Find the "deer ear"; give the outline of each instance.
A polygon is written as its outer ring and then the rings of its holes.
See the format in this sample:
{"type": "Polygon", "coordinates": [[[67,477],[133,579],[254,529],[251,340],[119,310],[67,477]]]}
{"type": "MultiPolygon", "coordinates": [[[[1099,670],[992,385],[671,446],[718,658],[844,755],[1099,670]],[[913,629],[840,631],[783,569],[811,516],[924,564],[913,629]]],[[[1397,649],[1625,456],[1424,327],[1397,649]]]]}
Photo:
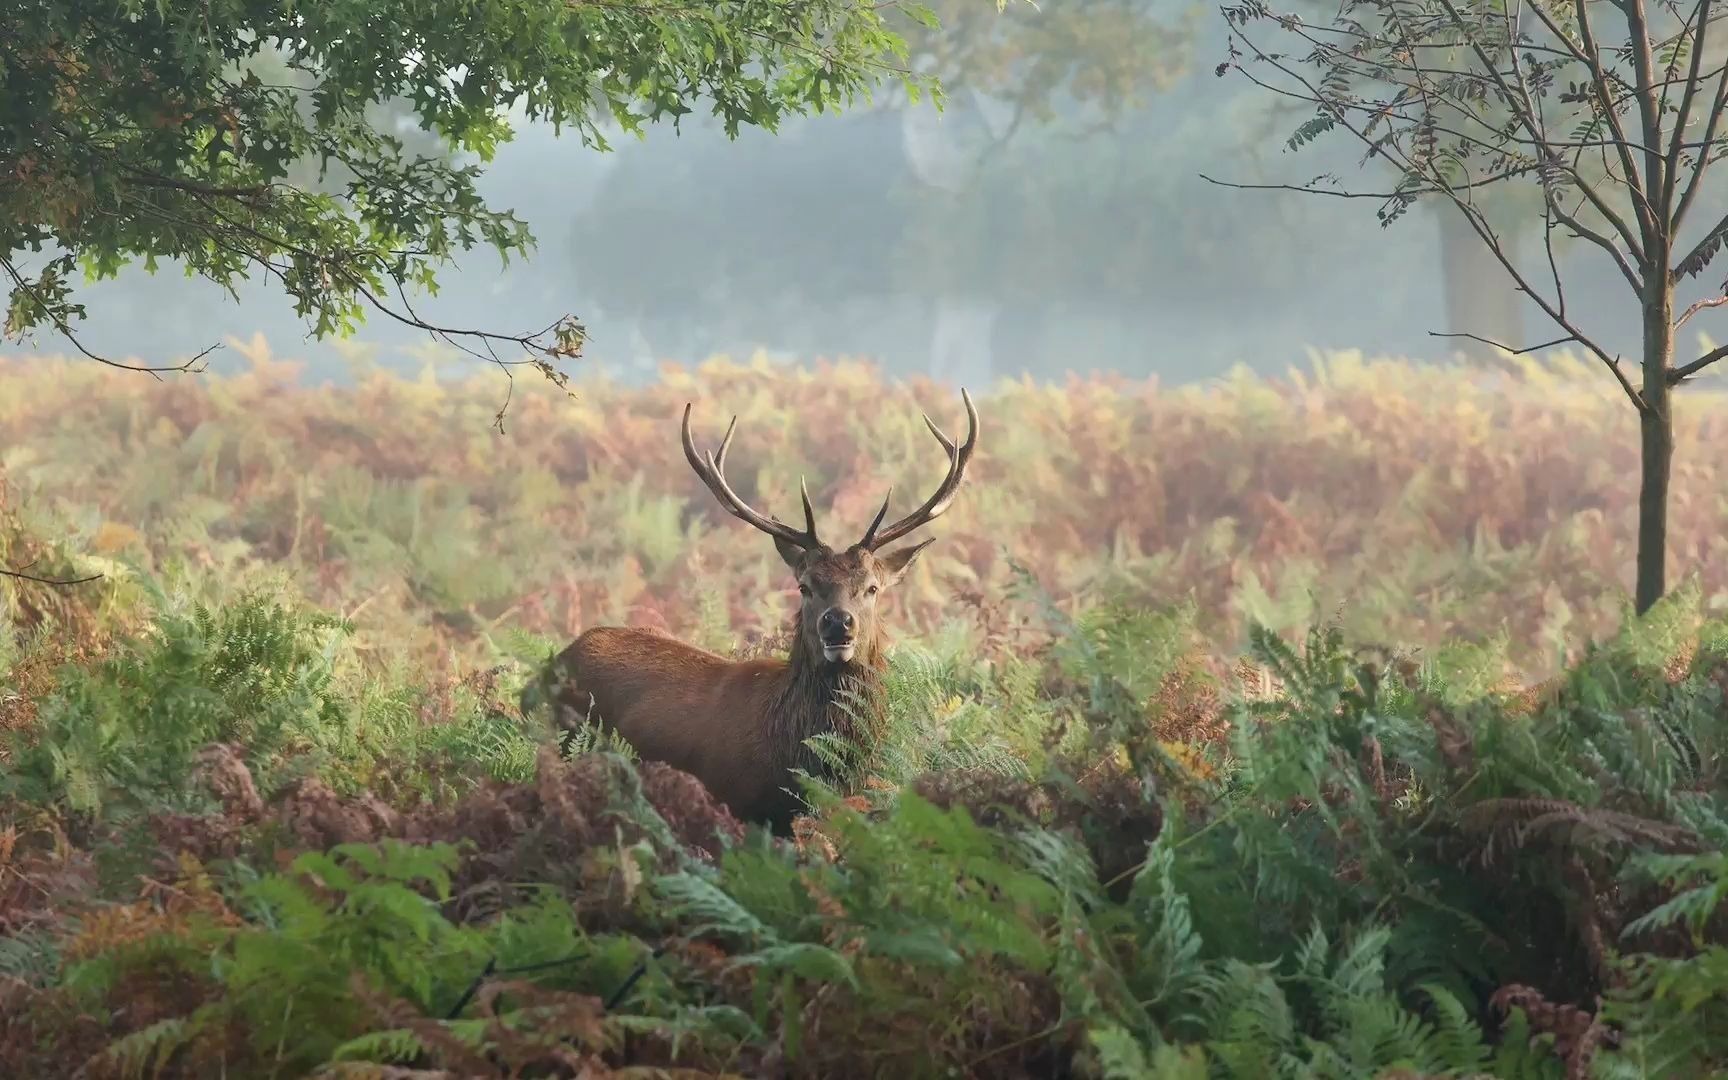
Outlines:
{"type": "Polygon", "coordinates": [[[774,540],[776,548],[784,562],[795,572],[801,569],[801,564],[807,552],[803,548],[775,535],[774,540]]]}
{"type": "Polygon", "coordinates": [[[887,585],[893,585],[901,581],[922,552],[935,538],[930,538],[910,547],[897,550],[880,558],[879,562],[888,573],[887,585]]]}

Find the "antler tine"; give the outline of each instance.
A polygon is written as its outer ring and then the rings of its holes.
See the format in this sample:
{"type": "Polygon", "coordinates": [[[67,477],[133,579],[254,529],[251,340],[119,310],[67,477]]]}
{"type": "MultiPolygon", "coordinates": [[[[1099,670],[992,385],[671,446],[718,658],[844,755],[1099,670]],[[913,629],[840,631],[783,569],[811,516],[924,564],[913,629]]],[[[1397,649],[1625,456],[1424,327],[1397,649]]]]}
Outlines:
{"type": "Polygon", "coordinates": [[[736,428],[737,419],[734,415],[717,450],[701,454],[696,449],[690,427],[692,403],[687,403],[683,416],[681,434],[683,449],[687,460],[698,476],[726,511],[761,531],[807,550],[820,546],[815,527],[814,516],[807,490],[801,480],[801,492],[807,528],[802,532],[752,508],[734,492],[724,477],[725,457],[736,428]]]}
{"type": "Polygon", "coordinates": [[[911,514],[884,529],[879,528],[888,506],[887,498],[859,545],[867,550],[874,550],[901,538],[916,529],[932,521],[946,511],[957,493],[976,445],[978,432],[978,415],[968,392],[962,387],[962,396],[968,418],[968,432],[964,443],[958,446],[925,414],[924,419],[929,429],[943,447],[949,459],[949,470],[934,494],[920,507],[911,514]]]}
{"type": "Polygon", "coordinates": [[[813,541],[816,536],[816,529],[813,509],[807,488],[805,478],[800,476],[800,491],[803,511],[806,519],[806,531],[813,541]]]}
{"type": "Polygon", "coordinates": [[[860,543],[861,547],[867,550],[873,550],[876,543],[876,535],[888,509],[892,495],[893,488],[891,484],[885,495],[884,501],[878,511],[860,543]]]}

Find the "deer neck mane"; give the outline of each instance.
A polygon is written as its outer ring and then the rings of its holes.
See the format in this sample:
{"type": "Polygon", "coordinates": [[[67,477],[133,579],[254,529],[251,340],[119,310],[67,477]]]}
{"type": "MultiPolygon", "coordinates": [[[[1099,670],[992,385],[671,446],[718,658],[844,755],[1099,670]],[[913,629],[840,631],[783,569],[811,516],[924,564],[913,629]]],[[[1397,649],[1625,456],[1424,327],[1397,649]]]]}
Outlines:
{"type": "Polygon", "coordinates": [[[845,665],[830,664],[810,642],[800,618],[794,621],[793,638],[782,689],[769,710],[773,741],[786,757],[785,764],[815,773],[827,771],[803,742],[813,736],[832,732],[852,741],[872,733],[860,728],[860,724],[878,725],[882,709],[883,676],[887,665],[881,636],[874,632],[860,639],[853,660],[845,665]]]}

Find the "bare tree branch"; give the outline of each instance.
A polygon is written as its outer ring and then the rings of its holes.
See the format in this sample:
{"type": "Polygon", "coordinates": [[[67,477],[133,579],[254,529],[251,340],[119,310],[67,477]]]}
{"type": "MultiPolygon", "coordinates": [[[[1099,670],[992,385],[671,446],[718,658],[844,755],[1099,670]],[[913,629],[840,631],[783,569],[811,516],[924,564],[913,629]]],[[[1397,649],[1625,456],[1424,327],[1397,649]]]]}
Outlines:
{"type": "MultiPolygon", "coordinates": [[[[1540,0],[1515,5],[1521,10],[1528,7],[1559,41],[1559,45],[1548,45],[1527,37],[1516,40],[1517,50],[1526,55],[1536,57],[1571,58],[1588,63],[1589,56],[1557,24],[1554,16],[1541,5],[1540,0]]],[[[1334,24],[1301,23],[1302,31],[1334,34],[1359,44],[1370,45],[1378,43],[1374,36],[1356,26],[1342,26],[1334,24]]],[[[1416,40],[1408,43],[1408,50],[1413,54],[1428,51],[1446,52],[1457,48],[1457,43],[1416,40]]],[[[1689,19],[1679,32],[1653,41],[1656,52],[1665,52],[1692,33],[1692,25],[1689,19]]],[[[1629,93],[1635,92],[1632,84],[1611,67],[1603,73],[1609,83],[1629,93]]],[[[1471,77],[1477,73],[1447,70],[1429,66],[1431,72],[1471,77]]],[[[1728,17],[1728,13],[1714,12],[1704,18],[1712,23],[1728,17]]],[[[1672,77],[1658,86],[1680,84],[1682,79],[1672,77]]],[[[1662,6],[1671,12],[1675,5],[1669,0],[1663,0],[1662,6]]],[[[1712,11],[1715,0],[1711,0],[1712,11]]]]}
{"type": "MultiPolygon", "coordinates": [[[[1220,0],[1230,32],[1228,59],[1217,71],[1237,70],[1260,86],[1248,66],[1289,87],[1278,89],[1316,109],[1287,139],[1294,150],[1342,128],[1365,147],[1362,164],[1379,158],[1401,174],[1380,216],[1388,224],[1423,196],[1439,194],[1453,205],[1522,294],[1540,307],[1562,334],[1551,340],[1518,348],[1469,331],[1431,332],[1431,337],[1468,339],[1515,357],[1574,342],[1601,360],[1640,415],[1641,442],[1636,607],[1645,612],[1663,595],[1673,428],[1670,389],[1728,356],[1728,345],[1675,367],[1674,333],[1702,311],[1728,305],[1728,293],[1696,302],[1674,319],[1676,275],[1697,275],[1728,243],[1728,216],[1720,220],[1674,266],[1680,222],[1698,195],[1708,166],[1728,158],[1728,143],[1718,142],[1728,99],[1728,62],[1722,62],[1714,24],[1728,0],[1441,0],[1431,6],[1388,0],[1341,0],[1328,28],[1311,31],[1300,15],[1272,12],[1264,0],[1220,0]],[[1553,236],[1560,227],[1607,253],[1638,299],[1637,326],[1644,332],[1635,372],[1584,333],[1570,308],[1553,236]],[[1520,265],[1490,219],[1482,174],[1534,175],[1542,202],[1542,242],[1552,294],[1520,265]],[[1313,48],[1286,52],[1259,45],[1249,32],[1264,22],[1313,48]],[[1599,44],[1593,17],[1623,17],[1608,45],[1599,44]],[[1523,23],[1527,6],[1554,42],[1535,42],[1523,23]],[[1660,41],[1653,39],[1652,18],[1661,21],[1660,41]]],[[[1317,180],[1305,185],[1242,185],[1360,198],[1365,192],[1319,190],[1317,180]]]]}
{"type": "MultiPolygon", "coordinates": [[[[171,190],[199,204],[210,220],[185,216],[149,199],[134,195],[126,201],[131,209],[198,232],[203,238],[289,285],[288,270],[271,259],[267,252],[282,252],[315,263],[352,290],[367,306],[398,324],[427,333],[431,338],[505,372],[508,383],[503,404],[494,418],[494,426],[502,432],[504,417],[513,398],[513,367],[533,366],[561,387],[567,383],[563,375],[546,358],[573,355],[585,335],[580,323],[567,316],[539,330],[510,333],[441,325],[419,316],[399,279],[394,283],[401,307],[390,305],[372,289],[353,264],[382,258],[383,253],[364,249],[338,252],[316,252],[266,232],[227,212],[216,200],[234,198],[221,190],[175,183],[143,186],[171,190]],[[517,359],[501,357],[494,347],[499,344],[515,345],[526,355],[517,359]],[[561,342],[566,336],[579,343],[566,349],[561,342]],[[239,236],[258,242],[254,246],[238,240],[239,236]]],[[[131,370],[189,370],[211,350],[207,350],[180,369],[146,369],[104,361],[131,370]]],[[[78,344],[64,324],[61,332],[78,344]]],[[[99,360],[93,354],[79,346],[80,351],[99,360]]],[[[394,281],[387,270],[382,276],[394,281]]]]}
{"type": "Polygon", "coordinates": [[[1728,63],[1725,63],[1714,94],[1703,140],[1707,149],[1700,153],[1694,162],[1691,175],[1670,220],[1670,228],[1677,234],[1701,187],[1704,174],[1712,160],[1708,148],[1714,144],[1724,112],[1728,112],[1728,63]]]}
{"type": "MultiPolygon", "coordinates": [[[[1465,102],[1452,98],[1447,106],[1479,124],[1499,142],[1533,149],[1540,157],[1566,169],[1574,186],[1619,232],[1636,260],[1643,261],[1638,238],[1614,213],[1574,165],[1565,165],[1557,156],[1559,152],[1593,147],[1626,149],[1623,133],[1613,140],[1552,140],[1522,72],[1516,48],[1507,50],[1524,107],[1520,112],[1511,100],[1505,101],[1532,136],[1522,140],[1469,110],[1465,102]]],[[[1439,133],[1451,135],[1496,155],[1504,155],[1504,147],[1434,122],[1427,76],[1449,74],[1492,85],[1502,97],[1511,93],[1493,60],[1478,46],[1472,45],[1479,59],[1489,68],[1490,75],[1426,68],[1416,60],[1419,42],[1409,39],[1400,19],[1393,17],[1401,32],[1400,48],[1407,54],[1409,67],[1415,74],[1414,84],[1391,78],[1391,71],[1375,68],[1373,77],[1406,88],[1416,89],[1423,96],[1424,114],[1421,119],[1439,133]]],[[[1600,233],[1584,225],[1577,216],[1553,204],[1557,215],[1577,236],[1595,244],[1608,253],[1636,293],[1640,287],[1637,276],[1617,245],[1600,233]]],[[[1352,106],[1358,111],[1367,111],[1379,117],[1395,106],[1380,103],[1374,106],[1352,106]]],[[[1294,34],[1318,45],[1312,37],[1295,28],[1294,34]]],[[[1461,30],[1461,15],[1448,5],[1461,30]]],[[[1349,104],[1327,101],[1328,107],[1339,108],[1349,104]]],[[[1543,186],[1550,199],[1553,193],[1543,186]]]]}
{"type": "Polygon", "coordinates": [[[1552,200],[1552,194],[1545,192],[1545,196],[1550,200],[1556,219],[1566,226],[1577,237],[1593,244],[1609,255],[1622,275],[1636,294],[1641,290],[1642,285],[1637,272],[1612,239],[1584,225],[1576,216],[1561,209],[1552,200]]]}
{"type": "Polygon", "coordinates": [[[105,576],[101,573],[68,579],[41,577],[26,572],[30,563],[22,570],[9,569],[0,567],[0,577],[57,587],[65,587],[88,583],[101,579],[105,576]]]}
{"type": "Polygon", "coordinates": [[[1674,328],[1677,332],[1688,320],[1701,311],[1718,307],[1728,304],[1728,292],[1723,295],[1713,298],[1698,301],[1689,306],[1674,324],[1674,328]]]}
{"type": "MultiPolygon", "coordinates": [[[[1647,262],[1645,251],[1650,235],[1647,227],[1636,235],[1577,169],[1568,167],[1572,181],[1619,234],[1640,267],[1647,262]]],[[[1647,202],[1636,179],[1630,151],[1626,145],[1626,135],[1610,106],[1600,73],[1600,63],[1592,46],[1589,61],[1599,77],[1593,83],[1601,92],[1601,99],[1618,143],[1615,148],[1619,151],[1628,173],[1626,184],[1634,199],[1635,209],[1647,202]]],[[[1507,84],[1483,48],[1472,39],[1471,48],[1490,72],[1499,89],[1502,100],[1531,134],[1540,141],[1542,126],[1534,114],[1539,111],[1529,105],[1521,107],[1519,98],[1507,84]]],[[[1464,19],[1452,0],[1439,0],[1458,29],[1468,35],[1464,19]]],[[[1587,24],[1584,1],[1580,0],[1578,8],[1581,27],[1587,24]]],[[[1554,162],[1563,160],[1555,156],[1554,162]]]]}
{"type": "Polygon", "coordinates": [[[1553,238],[1556,226],[1557,214],[1556,200],[1550,196],[1544,198],[1543,244],[1551,279],[1554,285],[1557,308],[1562,314],[1566,313],[1567,304],[1563,280],[1560,273],[1553,238]]]}
{"type": "MultiPolygon", "coordinates": [[[[1263,190],[1286,191],[1348,199],[1368,199],[1385,201],[1410,195],[1412,192],[1358,191],[1284,183],[1255,183],[1220,180],[1205,173],[1196,173],[1200,178],[1217,186],[1245,190],[1263,190]]],[[[1466,190],[1485,187],[1527,172],[1534,171],[1534,165],[1528,168],[1494,174],[1457,186],[1454,190],[1466,190]]],[[[1420,195],[1438,195],[1446,193],[1444,188],[1430,186],[1413,192],[1420,195]]]]}
{"type": "Polygon", "coordinates": [[[197,373],[203,370],[203,362],[212,353],[221,347],[220,343],[212,344],[181,364],[156,366],[130,364],[101,355],[86,347],[64,318],[50,306],[33,285],[6,256],[0,254],[0,268],[19,290],[24,292],[50,320],[58,332],[80,353],[87,358],[109,367],[132,372],[148,374],[159,380],[162,373],[176,372],[185,373],[197,373]]]}
{"type": "MultiPolygon", "coordinates": [[[[1582,331],[1558,306],[1558,301],[1549,299],[1533,286],[1507,255],[1503,245],[1479,209],[1465,197],[1467,189],[1449,185],[1444,177],[1432,169],[1423,170],[1406,156],[1376,141],[1357,125],[1308,79],[1271,55],[1245,35],[1239,35],[1258,61],[1267,63],[1303,87],[1313,101],[1330,112],[1335,122],[1368,148],[1398,165],[1405,174],[1420,174],[1459,209],[1492,255],[1512,279],[1518,290],[1535,302],[1552,321],[1606,366],[1633,405],[1643,415],[1651,407],[1619,366],[1619,360],[1582,331]]],[[[1258,82],[1236,62],[1233,67],[1252,80],[1258,82]]],[[[1529,130],[1535,132],[1540,130],[1531,123],[1529,130]]]]}
{"type": "MultiPolygon", "coordinates": [[[[1694,16],[1688,18],[1682,32],[1682,39],[1696,21],[1696,29],[1693,33],[1689,71],[1675,116],[1671,142],[1665,161],[1665,185],[1663,193],[1663,206],[1670,209],[1670,231],[1673,231],[1672,212],[1675,202],[1684,134],[1691,121],[1691,114],[1701,77],[1702,65],[1708,39],[1709,17],[1712,0],[1699,0],[1694,9],[1694,16]]],[[[1662,104],[1666,105],[1666,87],[1664,87],[1662,104]]]]}
{"type": "MultiPolygon", "coordinates": [[[[1642,293],[1641,281],[1631,264],[1610,237],[1584,225],[1577,215],[1561,208],[1551,184],[1543,183],[1541,187],[1545,204],[1544,217],[1564,224],[1577,237],[1595,245],[1609,255],[1635,294],[1642,293]]],[[[1546,120],[1532,93],[1516,48],[1508,50],[1514,78],[1528,111],[1535,122],[1540,152],[1545,160],[1557,161],[1557,152],[1566,148],[1549,145],[1546,120]]],[[[1553,257],[1550,227],[1545,229],[1544,242],[1548,250],[1551,272],[1555,283],[1557,304],[1561,312],[1565,311],[1563,288],[1553,257]]],[[[1508,13],[1508,30],[1511,37],[1519,29],[1512,14],[1508,13]]],[[[1521,16],[1523,9],[1521,4],[1517,10],[1521,16]]]]}
{"type": "Polygon", "coordinates": [[[1583,334],[1557,306],[1530,286],[1524,275],[1515,266],[1505,252],[1502,244],[1479,210],[1469,203],[1454,197],[1454,203],[1462,209],[1475,230],[1497,260],[1514,280],[1521,291],[1539,305],[1550,318],[1567,333],[1568,337],[1592,352],[1609,370],[1634,406],[1642,413],[1647,412],[1649,405],[1621,368],[1618,356],[1610,356],[1607,351],[1583,334]]]}
{"type": "MultiPolygon", "coordinates": [[[[1592,72],[1591,91],[1596,97],[1600,111],[1617,140],[1615,147],[1624,173],[1616,179],[1633,195],[1634,209],[1642,216],[1649,203],[1643,192],[1631,154],[1629,138],[1619,117],[1618,102],[1608,93],[1608,86],[1613,80],[1625,85],[1617,76],[1611,76],[1603,66],[1585,0],[1574,0],[1582,46],[1575,44],[1544,6],[1541,0],[1533,0],[1529,7],[1556,37],[1572,46],[1575,57],[1588,65],[1592,72]]],[[[1629,244],[1641,266],[1645,262],[1640,248],[1629,244]]],[[[1631,239],[1623,223],[1619,229],[1627,239],[1631,239]]]]}
{"type": "Polygon", "coordinates": [[[1579,343],[1578,339],[1570,334],[1548,341],[1516,349],[1498,341],[1469,332],[1450,332],[1428,331],[1429,336],[1437,338],[1454,339],[1469,339],[1501,350],[1515,356],[1528,355],[1541,350],[1569,343],[1579,343]]]}
{"type": "Polygon", "coordinates": [[[1719,361],[1728,358],[1728,344],[1714,349],[1688,364],[1672,369],[1666,377],[1670,385],[1678,384],[1719,361]]]}
{"type": "MultiPolygon", "coordinates": [[[[410,309],[407,314],[397,312],[375,294],[368,284],[338,258],[316,252],[264,232],[244,222],[231,218],[209,200],[194,196],[216,217],[231,227],[275,248],[293,253],[316,263],[340,278],[379,312],[403,325],[423,330],[459,349],[456,339],[463,338],[488,343],[514,344],[530,355],[527,359],[509,362],[544,367],[544,363],[531,354],[562,355],[568,351],[541,341],[546,335],[567,327],[579,330],[579,324],[569,317],[559,319],[543,330],[518,334],[448,327],[430,323],[414,315],[410,309]]],[[[464,349],[468,353],[484,361],[488,358],[464,349]]],[[[505,363],[493,357],[492,362],[505,363]]]]}
{"type": "MultiPolygon", "coordinates": [[[[1642,192],[1647,214],[1646,247],[1655,249],[1666,231],[1661,225],[1668,219],[1669,208],[1662,195],[1670,189],[1666,173],[1666,158],[1654,148],[1662,141],[1662,121],[1658,95],[1652,92],[1655,80],[1654,61],[1649,34],[1645,0],[1619,0],[1617,5],[1627,17],[1638,90],[1635,99],[1639,109],[1644,143],[1645,171],[1636,192],[1642,192]]],[[[1580,2],[1578,6],[1580,22],[1584,21],[1587,4],[1580,2]]],[[[1667,263],[1665,252],[1661,262],[1667,263]]]]}

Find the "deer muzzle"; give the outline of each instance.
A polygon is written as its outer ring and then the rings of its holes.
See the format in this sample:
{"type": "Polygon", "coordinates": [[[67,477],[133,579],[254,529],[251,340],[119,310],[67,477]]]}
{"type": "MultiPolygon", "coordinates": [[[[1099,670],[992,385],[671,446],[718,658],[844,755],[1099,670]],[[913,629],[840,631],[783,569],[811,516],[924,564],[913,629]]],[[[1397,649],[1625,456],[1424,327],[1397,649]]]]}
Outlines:
{"type": "Polygon", "coordinates": [[[856,649],[856,620],[852,613],[840,608],[830,608],[822,614],[818,622],[818,634],[823,650],[824,658],[831,663],[843,663],[851,661],[856,649]]]}

